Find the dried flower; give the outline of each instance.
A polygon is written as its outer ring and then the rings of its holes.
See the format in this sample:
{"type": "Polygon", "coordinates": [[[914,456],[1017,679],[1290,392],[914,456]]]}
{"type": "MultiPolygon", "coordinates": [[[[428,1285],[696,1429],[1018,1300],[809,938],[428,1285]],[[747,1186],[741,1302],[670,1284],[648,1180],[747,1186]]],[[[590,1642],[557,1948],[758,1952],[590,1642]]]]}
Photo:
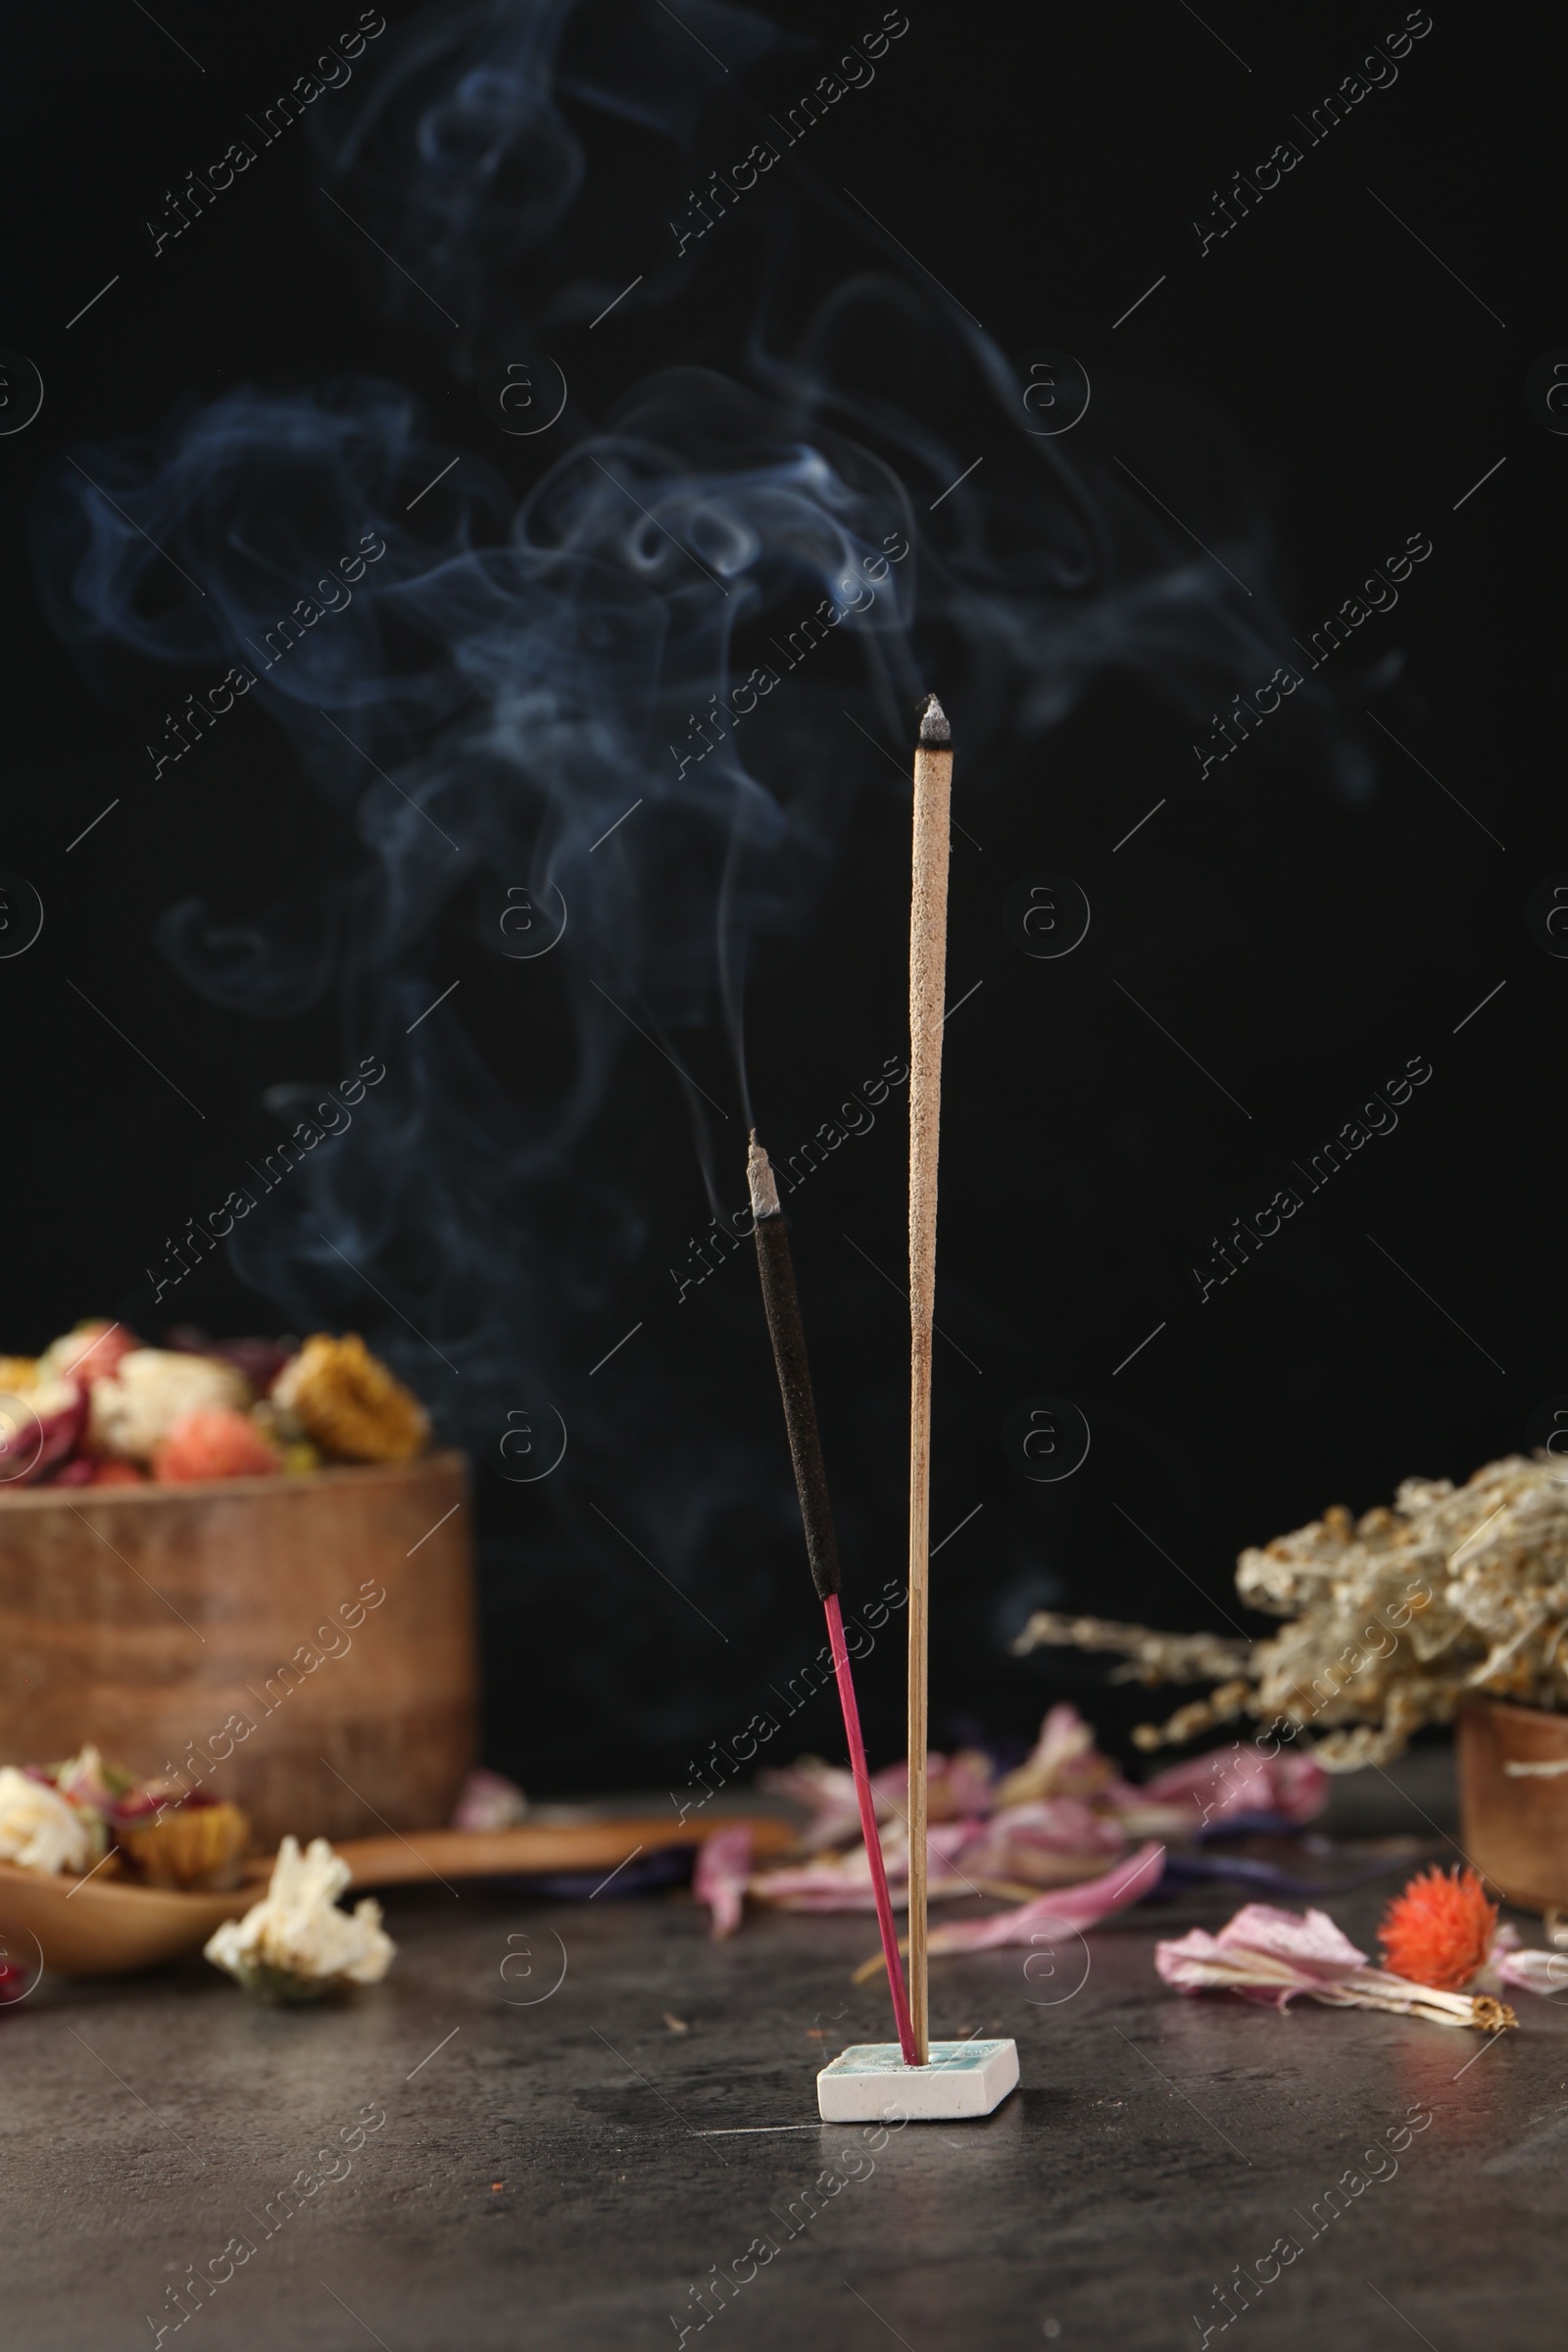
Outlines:
{"type": "Polygon", "coordinates": [[[248,1414],[225,1406],[205,1406],[183,1413],[153,1452],[153,1476],[162,1483],[187,1483],[247,1476],[278,1474],[282,1467],[280,1456],[248,1414]]]}
{"type": "Polygon", "coordinates": [[[244,1409],[249,1399],[249,1389],[241,1373],[217,1359],[153,1348],[135,1348],[122,1357],[114,1376],[92,1382],[90,1437],[98,1450],[145,1464],[183,1416],[207,1408],[244,1409]]]}
{"type": "Polygon", "coordinates": [[[1143,1727],[1133,1737],[1145,1747],[1187,1739],[1245,1712],[1292,1731],[1322,1727],[1313,1751],[1325,1770],[1347,1771],[1394,1760],[1423,1724],[1449,1722],[1465,1693],[1475,1690],[1544,1708],[1568,1707],[1568,1478],[1559,1459],[1544,1452],[1491,1462],[1457,1490],[1450,1481],[1405,1480],[1391,1510],[1380,1505],[1356,1520],[1337,1505],[1315,1522],[1239,1556],[1237,1593],[1250,1607],[1291,1620],[1275,1637],[1248,1645],[1043,1614],[1031,1620],[1018,1645],[1056,1642],[1119,1653],[1130,1661],[1119,1673],[1147,1680],[1227,1676],[1209,1697],[1181,1708],[1162,1728],[1143,1727]]]}
{"type": "Polygon", "coordinates": [[[1208,1634],[1171,1635],[1136,1625],[1042,1610],[1033,1613],[1012,1644],[1014,1654],[1022,1655],[1040,1646],[1072,1646],[1091,1651],[1110,1651],[1120,1654],[1125,1662],[1109,1674],[1111,1684],[1135,1681],[1148,1685],[1223,1680],[1246,1667],[1252,1644],[1245,1639],[1233,1640],[1208,1634]]]}
{"type": "Polygon", "coordinates": [[[0,1491],[7,1487],[21,1488],[43,1481],[76,1449],[87,1415],[87,1394],[76,1382],[50,1375],[0,1394],[0,1491]]]}
{"type": "Polygon", "coordinates": [[[42,1874],[84,1872],[93,1858],[92,1819],[49,1783],[10,1766],[0,1768],[0,1859],[42,1874]]]}
{"type": "Polygon", "coordinates": [[[270,1398],[286,1431],[292,1422],[331,1459],[368,1462],[402,1462],[419,1453],[429,1438],[429,1421],[418,1401],[366,1347],[359,1335],[349,1334],[340,1339],[318,1334],[309,1339],[275,1381],[270,1398]]]}
{"type": "Polygon", "coordinates": [[[1456,1867],[1451,1874],[1433,1868],[1412,1878],[1402,1893],[1391,1903],[1378,1936],[1388,1967],[1402,1978],[1449,1990],[1458,1990],[1470,1983],[1487,1960],[1496,1928],[1498,1907],[1487,1898],[1481,1879],[1473,1869],[1456,1867]]]}
{"type": "Polygon", "coordinates": [[[165,1346],[177,1351],[215,1357],[228,1362],[241,1372],[258,1398],[264,1398],[295,1349],[296,1342],[280,1343],[261,1337],[215,1340],[198,1326],[183,1324],[166,1331],[165,1346]]]}
{"type": "Polygon", "coordinates": [[[1247,1999],[1273,2004],[1283,2011],[1291,1999],[1302,1994],[1327,2005],[1374,2008],[1421,2016],[1435,2023],[1494,2033],[1517,2024],[1513,2010],[1490,1995],[1461,1994],[1372,1968],[1326,1914],[1309,1908],[1304,1917],[1267,1905],[1250,1904],[1242,1908],[1216,1936],[1200,1930],[1156,1944],[1155,1965],[1161,1980],[1182,1991],[1230,1990],[1247,1999]]]}
{"type": "Polygon", "coordinates": [[[239,1921],[224,1922],[205,1945],[205,1956],[236,1978],[246,1991],[268,2003],[308,2001],[350,1984],[371,1984],[384,1978],[396,1948],[382,1928],[380,1905],[366,1897],[350,1915],[336,1908],[336,1898],[349,1885],[352,1873],[323,1838],[313,1840],[302,1857],[296,1838],[283,1837],[268,1893],[239,1921]]]}
{"type": "Polygon", "coordinates": [[[251,1841],[251,1824],[243,1811],[228,1801],[169,1803],[149,1789],[122,1803],[114,1814],[115,1840],[145,1884],[168,1887],[219,1889],[236,1886],[242,1875],[242,1863],[251,1841]]]}
{"type": "MultiPolygon", "coordinates": [[[[127,1767],[106,1761],[94,1743],[88,1742],[72,1758],[40,1768],[28,1767],[29,1777],[46,1779],[61,1794],[101,1823],[107,1821],[117,1806],[138,1786],[136,1775],[127,1767]]],[[[98,1842],[96,1852],[105,1850],[104,1841],[98,1842]]]]}
{"type": "Polygon", "coordinates": [[[141,1782],[130,1768],[107,1761],[91,1742],[66,1761],[0,1772],[0,1856],[39,1870],[80,1872],[96,1867],[110,1851],[111,1838],[144,1883],[168,1886],[221,1888],[236,1884],[250,1839],[250,1822],[238,1807],[196,1790],[177,1796],[167,1784],[141,1782]]]}
{"type": "Polygon", "coordinates": [[[124,1355],[140,1348],[143,1344],[122,1324],[99,1318],[83,1321],[69,1333],[51,1343],[36,1366],[36,1378],[40,1381],[51,1377],[72,1379],[86,1389],[96,1380],[114,1375],[124,1355]]]}

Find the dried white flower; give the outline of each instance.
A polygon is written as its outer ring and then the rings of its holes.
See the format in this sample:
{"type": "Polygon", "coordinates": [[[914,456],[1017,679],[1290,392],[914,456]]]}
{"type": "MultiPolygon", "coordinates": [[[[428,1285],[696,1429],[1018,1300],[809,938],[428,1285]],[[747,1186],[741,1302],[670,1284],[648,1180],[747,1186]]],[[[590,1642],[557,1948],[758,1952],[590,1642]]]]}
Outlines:
{"type": "Polygon", "coordinates": [[[1354,1524],[1342,1506],[1320,1520],[1239,1557],[1236,1589],[1245,1602],[1294,1621],[1254,1650],[1249,1671],[1257,1686],[1250,1711],[1338,1728],[1318,1746],[1319,1759],[1331,1770],[1385,1763],[1401,1752],[1415,1728],[1450,1721],[1461,1698],[1472,1690],[1548,1709],[1568,1704],[1568,1474],[1555,1458],[1543,1452],[1533,1460],[1514,1455],[1483,1467],[1460,1489],[1448,1481],[1405,1480],[1392,1509],[1374,1508],[1354,1524]]]}
{"type": "Polygon", "coordinates": [[[216,1358],[154,1348],[136,1348],[123,1355],[114,1376],[94,1382],[91,1393],[90,1428],[93,1441],[103,1451],[146,1464],[175,1423],[192,1410],[220,1407],[245,1410],[251,1397],[248,1383],[236,1368],[216,1358]]]}
{"type": "Polygon", "coordinates": [[[275,2002],[308,2000],[348,1984],[371,1984],[385,1977],[396,1948],[381,1927],[380,1905],[366,1897],[349,1914],[336,1907],[336,1899],[350,1884],[351,1872],[324,1838],[315,1838],[302,1856],[297,1840],[286,1835],[280,1845],[268,1894],[239,1921],[224,1922],[205,1944],[205,1955],[260,1999],[275,2002]]]}
{"type": "Polygon", "coordinates": [[[1142,1747],[1187,1739],[1245,1713],[1292,1730],[1322,1729],[1312,1753],[1331,1772],[1389,1763],[1423,1724],[1449,1722],[1465,1693],[1475,1690],[1544,1709],[1568,1708],[1568,1465],[1544,1452],[1487,1464],[1462,1489],[1446,1480],[1408,1479],[1398,1488],[1394,1510],[1378,1505],[1355,1522],[1345,1507],[1239,1557],[1236,1590],[1250,1607],[1292,1620],[1275,1637],[1250,1645],[1214,1642],[1205,1661],[1200,1637],[1162,1638],[1141,1629],[1042,1613],[1031,1620],[1017,1647],[1051,1642],[1122,1652],[1141,1681],[1231,1674],[1209,1697],[1182,1708],[1159,1731],[1144,1726],[1133,1737],[1142,1747]]]}
{"type": "Polygon", "coordinates": [[[0,1859],[45,1874],[84,1872],[91,1858],[91,1825],[76,1808],[52,1786],[33,1780],[13,1765],[0,1768],[0,1859]]]}
{"type": "Polygon", "coordinates": [[[1173,1635],[1137,1625],[1043,1610],[1034,1612],[1012,1643],[1013,1654],[1022,1655],[1039,1646],[1073,1646],[1092,1651],[1109,1651],[1121,1654],[1125,1662],[1110,1671],[1110,1683],[1136,1681],[1147,1684],[1212,1681],[1244,1672],[1253,1645],[1245,1638],[1235,1640],[1210,1634],[1173,1635]]]}

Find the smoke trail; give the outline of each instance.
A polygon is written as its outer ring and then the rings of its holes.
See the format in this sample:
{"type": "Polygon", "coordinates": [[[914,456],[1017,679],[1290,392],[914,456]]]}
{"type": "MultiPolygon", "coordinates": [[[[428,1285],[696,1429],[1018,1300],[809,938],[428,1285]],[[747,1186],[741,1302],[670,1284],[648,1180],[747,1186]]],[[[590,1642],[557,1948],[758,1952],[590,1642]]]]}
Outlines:
{"type": "MultiPolygon", "coordinates": [[[[385,269],[345,244],[345,256],[375,271],[381,304],[399,322],[443,336],[433,297],[461,322],[452,363],[467,375],[519,324],[544,335],[591,318],[627,283],[621,268],[636,224],[676,206],[699,115],[738,86],[741,74],[780,48],[807,49],[754,11],[719,0],[694,0],[677,14],[638,0],[480,0],[477,6],[430,9],[410,23],[392,53],[344,109],[312,128],[328,178],[353,191],[352,211],[394,261],[385,269]],[[595,132],[598,170],[590,174],[586,148],[595,132]],[[617,133],[621,154],[602,140],[607,129],[617,133]]],[[[671,245],[648,257],[640,305],[667,299],[676,285],[671,245]]]]}
{"type": "MultiPolygon", "coordinates": [[[[711,1172],[716,1131],[735,1166],[751,1108],[714,1023],[740,1056],[744,978],[796,954],[861,799],[900,788],[841,715],[900,742],[931,658],[977,771],[1000,775],[1110,669],[1137,675],[1190,720],[1269,675],[1287,645],[1259,506],[1208,424],[1096,388],[1137,473],[1180,454],[1184,501],[1206,541],[1253,590],[1239,593],[1097,448],[1031,439],[1013,369],[978,327],[867,257],[791,335],[775,299],[736,325],[734,374],[688,367],[654,375],[600,423],[568,410],[559,460],[520,501],[483,456],[430,438],[413,399],[392,384],[350,380],[291,395],[241,388],[175,416],[156,448],[93,448],[57,486],[43,523],[41,572],[53,619],[85,655],[114,645],[204,675],[239,671],[321,803],[321,858],[285,898],[232,925],[193,901],[168,909],[157,936],[192,988],[235,1015],[276,1016],[330,1002],[346,1050],[387,1061],[356,1147],[320,1155],[234,1231],[234,1267],[295,1326],[364,1324],[433,1405],[441,1428],[491,1453],[518,1397],[554,1400],[573,1432],[570,1463],[548,1492],[564,1532],[555,1560],[615,1549],[582,1505],[608,1451],[579,1334],[657,1254],[635,1136],[654,1085],[679,1084],[697,1155],[711,1172]],[[174,593],[161,548],[207,593],[174,593]]],[[[454,364],[466,370],[511,318],[537,333],[584,319],[640,258],[612,237],[563,98],[682,149],[706,98],[776,39],[753,13],[686,0],[697,47],[660,29],[654,11],[495,3],[415,23],[328,158],[378,237],[466,319],[454,364]]],[[[615,1453],[664,1565],[690,1581],[722,1525],[752,1547],[788,1522],[787,1483],[721,1431],[674,1440],[651,1399],[634,1463],[615,1453]]],[[[1355,791],[1357,760],[1321,689],[1303,686],[1279,732],[1355,791]]],[[[654,1737],[690,1720],[690,1691],[642,1696],[629,1644],[608,1674],[620,1715],[654,1737]]],[[[685,299],[657,267],[638,302],[685,299]]],[[[733,1606],[760,1612],[764,1581],[756,1569],[733,1606]]],[[[181,758],[214,760],[199,721],[181,758]]],[[[395,270],[385,299],[417,307],[395,270]]],[[[779,195],[759,229],[776,244],[779,195]]]]}

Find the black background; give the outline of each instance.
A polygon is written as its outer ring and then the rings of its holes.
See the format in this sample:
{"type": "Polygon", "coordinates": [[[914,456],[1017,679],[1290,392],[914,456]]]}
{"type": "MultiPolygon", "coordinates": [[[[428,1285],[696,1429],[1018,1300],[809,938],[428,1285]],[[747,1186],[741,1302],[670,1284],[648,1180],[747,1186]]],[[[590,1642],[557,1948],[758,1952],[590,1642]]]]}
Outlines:
{"type": "MultiPolygon", "coordinates": [[[[1011,356],[1048,343],[1075,351],[1097,390],[1068,461],[1112,466],[1117,416],[1144,416],[1142,477],[1206,539],[1209,477],[1229,479],[1268,589],[1291,647],[1415,532],[1434,544],[1398,601],[1336,654],[1340,761],[1285,721],[1200,780],[1193,719],[1114,658],[1055,723],[999,742],[981,672],[915,617],[921,672],[950,700],[957,738],[949,1002],[973,994],[947,1033],[933,1534],[957,1533],[934,1568],[933,1736],[1020,1740],[1064,1690],[1114,1731],[1146,1712],[1076,1658],[1007,1651],[1028,1608],[1048,1602],[1176,1627],[1234,1622],[1233,1555],[1341,1499],[1364,1509],[1410,1473],[1456,1476],[1524,1444],[1535,1413],[1567,1385],[1559,1298],[1560,1069],[1568,970],[1530,937],[1526,899],[1568,856],[1560,806],[1558,551],[1568,449],[1529,414],[1525,374],[1561,342],[1560,34],[1546,17],[1440,6],[1390,88],[1373,91],[1230,236],[1200,256],[1193,222],[1404,18],[1401,9],[927,11],[910,0],[910,30],[813,135],[793,203],[797,314],[851,269],[893,269],[948,318],[923,265],[1011,356]],[[1415,1055],[1431,1081],[1236,1278],[1201,1301],[1192,1269],[1415,1055]],[[1040,1392],[1073,1399],[1093,1431],[1088,1460],[1058,1485],[1028,1484],[1003,1447],[1008,1412],[1040,1392]],[[1026,957],[1002,920],[1011,885],[1042,869],[1076,879],[1094,909],[1086,941],[1059,961],[1026,957]],[[868,203],[919,265],[850,216],[845,185],[868,203]]],[[[357,12],[283,5],[243,25],[166,0],[157,17],[100,0],[79,13],[14,15],[5,39],[8,297],[0,339],[43,370],[44,412],[0,450],[9,608],[4,867],[32,881],[47,911],[38,945],[0,967],[8,1138],[6,1346],[30,1351],[82,1313],[117,1313],[158,1337],[145,1267],[279,1127],[267,1089],[332,1078],[357,1054],[331,997],[287,1021],[238,1017],[202,1002],[158,951],[156,919],[193,894],[241,910],[334,841],[284,739],[256,709],[156,784],[143,744],[197,676],[77,657],[42,613],[35,581],[65,456],[155,434],[180,402],[374,374],[416,392],[438,447],[477,452],[520,494],[562,450],[499,435],[432,321],[383,312],[374,256],[328,212],[303,124],[154,264],[144,220],[357,12]]],[[[367,1294],[323,1293],[321,1321],[365,1328],[478,1457],[490,1758],[536,1789],[685,1780],[818,1644],[749,1252],[677,1302],[671,1274],[711,1214],[684,1102],[669,1067],[625,1029],[610,1114],[582,1150],[615,1164],[635,1204],[593,1286],[555,1295],[549,1355],[572,1445],[554,1479],[512,1491],[439,1370],[367,1294]]],[[[908,797],[890,762],[866,745],[812,904],[749,982],[746,1066],[764,1136],[786,1153],[904,1046],[908,797]]],[[[902,1090],[789,1203],[853,1607],[902,1572],[906,1389],[902,1090]]],[[[687,161],[599,118],[583,125],[610,283],[644,268],[685,184],[743,152],[757,109],[787,106],[880,11],[791,10],[785,46],[698,113],[687,161]]],[[[585,434],[652,368],[688,358],[738,372],[760,297],[751,249],[724,224],[692,293],[553,334],[585,434]]],[[[559,1050],[549,993],[526,1000],[458,908],[431,926],[428,996],[464,978],[463,1019],[559,1050]]],[[[705,1090],[720,1200],[740,1204],[745,1119],[712,1003],[679,1044],[705,1090]]],[[[283,1317],[215,1258],[180,1294],[179,1314],[219,1330],[275,1329],[283,1317]]],[[[901,1752],[899,1619],[861,1671],[874,1762],[901,1752]]],[[[415,18],[394,8],[362,65],[356,103],[415,18]]],[[[837,1742],[819,1706],[777,1748],[837,1742]]],[[[930,483],[910,477],[922,530],[948,527],[930,483]]],[[[947,414],[954,448],[1001,455],[947,414]]]]}

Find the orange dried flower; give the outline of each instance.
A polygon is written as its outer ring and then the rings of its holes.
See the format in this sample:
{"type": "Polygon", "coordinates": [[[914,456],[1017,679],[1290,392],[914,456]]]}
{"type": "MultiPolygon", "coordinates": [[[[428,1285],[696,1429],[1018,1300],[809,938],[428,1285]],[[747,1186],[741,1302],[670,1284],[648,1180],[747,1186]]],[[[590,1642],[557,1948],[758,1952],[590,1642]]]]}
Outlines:
{"type": "Polygon", "coordinates": [[[181,1483],[254,1475],[275,1474],[281,1470],[280,1457],[246,1414],[225,1407],[194,1408],[176,1421],[154,1454],[154,1475],[159,1482],[181,1483]]]}
{"type": "Polygon", "coordinates": [[[1408,1980],[1451,1992],[1465,1987],[1483,1965],[1491,1949],[1497,1923],[1497,1906],[1487,1898],[1482,1880],[1472,1868],[1455,1868],[1450,1874],[1435,1868],[1417,1875],[1391,1904],[1378,1934],[1389,1970],[1408,1980]]]}

